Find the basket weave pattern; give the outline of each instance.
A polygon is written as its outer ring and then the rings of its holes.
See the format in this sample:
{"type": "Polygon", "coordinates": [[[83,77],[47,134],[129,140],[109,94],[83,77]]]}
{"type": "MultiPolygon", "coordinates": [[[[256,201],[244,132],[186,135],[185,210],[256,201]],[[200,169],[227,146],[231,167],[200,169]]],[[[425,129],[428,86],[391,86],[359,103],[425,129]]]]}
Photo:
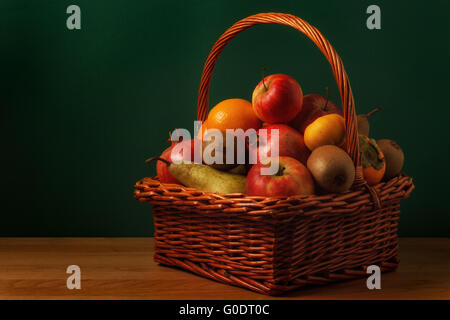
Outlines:
{"type": "Polygon", "coordinates": [[[370,188],[363,179],[358,146],[356,116],[351,88],[341,60],[333,48],[318,30],[299,18],[288,14],[266,13],[248,17],[236,23],[221,36],[212,49],[206,61],[200,85],[198,105],[198,120],[205,120],[207,115],[209,86],[213,70],[219,56],[227,43],[240,32],[254,25],[268,23],[288,25],[306,34],[322,51],[330,64],[340,92],[346,126],[346,149],[356,166],[355,182],[351,190],[343,194],[279,197],[272,198],[251,196],[243,194],[218,194],[177,185],[160,183],[157,178],[145,178],[135,184],[135,198],[152,204],[155,229],[155,260],[162,264],[179,267],[209,278],[225,283],[239,286],[262,293],[276,295],[308,284],[324,284],[335,281],[367,276],[365,270],[369,265],[376,264],[384,271],[394,270],[397,265],[398,239],[397,235],[400,201],[408,197],[414,187],[411,177],[401,175],[370,188]]]}
{"type": "Polygon", "coordinates": [[[398,247],[397,230],[399,215],[399,201],[409,195],[413,188],[411,177],[397,177],[388,182],[377,185],[376,189],[383,204],[382,208],[374,210],[374,206],[370,193],[362,189],[342,194],[333,194],[322,196],[296,196],[285,198],[248,197],[242,194],[216,194],[172,184],[162,184],[156,179],[146,178],[136,184],[136,199],[153,203],[156,247],[155,260],[163,264],[177,266],[218,281],[243,287],[266,294],[279,294],[307,284],[320,284],[363,276],[368,265],[376,264],[382,267],[382,272],[396,268],[398,247]]]}

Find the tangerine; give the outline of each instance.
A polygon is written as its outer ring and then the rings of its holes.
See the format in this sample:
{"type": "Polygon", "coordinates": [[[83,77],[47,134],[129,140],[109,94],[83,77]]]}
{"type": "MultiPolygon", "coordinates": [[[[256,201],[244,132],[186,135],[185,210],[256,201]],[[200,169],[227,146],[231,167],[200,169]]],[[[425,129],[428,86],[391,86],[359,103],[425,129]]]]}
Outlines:
{"type": "Polygon", "coordinates": [[[253,111],[252,105],[249,101],[242,99],[228,99],[219,103],[210,110],[207,120],[207,129],[217,129],[223,131],[227,129],[241,129],[245,131],[249,129],[253,129],[258,130],[262,124],[260,120],[253,111]]]}

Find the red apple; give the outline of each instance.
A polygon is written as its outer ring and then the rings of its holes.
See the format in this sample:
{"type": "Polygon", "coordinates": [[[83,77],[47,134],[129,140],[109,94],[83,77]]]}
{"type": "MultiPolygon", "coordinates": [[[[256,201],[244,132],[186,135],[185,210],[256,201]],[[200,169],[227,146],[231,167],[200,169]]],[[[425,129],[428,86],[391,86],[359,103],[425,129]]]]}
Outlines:
{"type": "Polygon", "coordinates": [[[259,119],[265,122],[272,123],[286,123],[292,120],[302,109],[303,94],[300,86],[296,80],[289,76],[284,74],[274,74],[266,77],[257,85],[253,92],[252,101],[253,110],[259,119]]]}
{"type": "Polygon", "coordinates": [[[284,124],[272,124],[259,129],[258,134],[258,145],[249,145],[249,151],[253,158],[258,162],[260,162],[259,155],[271,157],[272,156],[271,151],[277,142],[276,139],[272,139],[272,130],[277,128],[279,133],[278,142],[278,155],[291,157],[301,162],[306,165],[307,160],[310,154],[309,150],[305,144],[303,135],[296,130],[289,126],[284,124]],[[262,130],[267,130],[266,136],[264,135],[262,130]]]}
{"type": "MultiPolygon", "coordinates": [[[[165,163],[161,161],[157,161],[156,167],[157,175],[162,183],[169,183],[180,184],[180,182],[170,174],[165,163]]],[[[171,152],[174,146],[174,144],[171,145],[171,146],[164,150],[160,156],[160,158],[164,159],[168,161],[172,161],[170,159],[171,152]]]]}
{"type": "Polygon", "coordinates": [[[304,133],[306,127],[319,117],[329,114],[338,114],[343,116],[341,109],[337,107],[334,103],[327,98],[322,96],[318,94],[308,94],[303,97],[303,102],[302,109],[296,116],[289,124],[291,126],[296,129],[302,133],[304,133]]]}
{"type": "Polygon", "coordinates": [[[276,174],[272,175],[261,175],[261,168],[270,166],[270,164],[256,164],[252,166],[247,176],[246,182],[247,194],[253,196],[266,196],[268,197],[275,196],[308,195],[314,194],[314,181],[308,169],[303,164],[291,157],[279,157],[278,159],[272,161],[278,161],[278,170],[276,174]]]}
{"type": "MultiPolygon", "coordinates": [[[[186,140],[179,142],[172,142],[172,145],[165,150],[163,152],[159,157],[170,162],[174,162],[178,163],[184,161],[194,161],[194,150],[195,140],[186,140]],[[190,150],[190,154],[184,151],[190,150]],[[176,150],[174,150],[175,146],[178,146],[176,150]]],[[[156,168],[158,176],[161,182],[166,183],[170,183],[181,184],[178,180],[171,175],[167,168],[167,164],[161,161],[157,161],[156,168]]]]}

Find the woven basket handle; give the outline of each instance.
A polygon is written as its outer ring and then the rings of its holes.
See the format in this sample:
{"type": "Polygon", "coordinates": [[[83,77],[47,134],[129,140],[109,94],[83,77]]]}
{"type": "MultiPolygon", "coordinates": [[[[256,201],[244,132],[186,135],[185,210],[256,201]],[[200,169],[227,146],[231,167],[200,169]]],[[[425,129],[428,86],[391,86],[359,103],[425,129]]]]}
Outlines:
{"type": "Polygon", "coordinates": [[[326,57],[331,67],[340,92],[344,114],[346,129],[346,150],[352,159],[357,169],[356,174],[355,184],[359,184],[364,181],[362,175],[358,143],[358,135],[354,100],[350,84],[342,62],[338,54],[325,37],[314,27],[300,18],[293,15],[280,13],[260,13],[243,19],[237,22],[226,31],[221,36],[216,42],[210,52],[205,64],[202,75],[198,98],[197,118],[202,121],[206,120],[208,112],[208,106],[210,82],[214,68],[221,53],[227,44],[239,33],[253,26],[261,24],[278,24],[290,26],[300,31],[313,41],[326,57]]]}

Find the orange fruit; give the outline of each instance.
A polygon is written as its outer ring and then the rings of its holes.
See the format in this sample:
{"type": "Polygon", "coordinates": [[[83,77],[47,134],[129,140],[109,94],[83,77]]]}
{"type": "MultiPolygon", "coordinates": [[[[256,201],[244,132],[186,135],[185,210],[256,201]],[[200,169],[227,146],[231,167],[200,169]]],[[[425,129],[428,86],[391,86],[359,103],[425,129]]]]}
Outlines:
{"type": "Polygon", "coordinates": [[[242,99],[228,99],[219,103],[210,110],[207,120],[207,129],[217,129],[223,131],[227,129],[242,129],[245,131],[251,128],[257,130],[261,127],[261,122],[253,111],[252,105],[249,101],[242,99]]]}
{"type": "Polygon", "coordinates": [[[386,168],[386,163],[384,155],[381,150],[376,143],[376,141],[364,135],[360,134],[359,137],[359,146],[361,158],[361,164],[363,168],[363,174],[364,178],[370,186],[377,184],[381,181],[384,175],[386,168]]]}
{"type": "MultiPolygon", "coordinates": [[[[364,178],[367,182],[369,186],[375,185],[379,183],[382,179],[384,175],[386,167],[385,163],[384,165],[382,165],[381,169],[378,169],[378,170],[373,167],[369,167],[363,168],[363,176],[364,178]]],[[[383,156],[382,152],[380,155],[383,156]]]]}
{"type": "Polygon", "coordinates": [[[344,143],[345,139],[345,120],[341,115],[337,114],[328,114],[318,118],[311,123],[306,128],[304,132],[304,141],[307,147],[312,151],[316,148],[320,146],[327,145],[333,145],[340,146],[344,143]]]}

